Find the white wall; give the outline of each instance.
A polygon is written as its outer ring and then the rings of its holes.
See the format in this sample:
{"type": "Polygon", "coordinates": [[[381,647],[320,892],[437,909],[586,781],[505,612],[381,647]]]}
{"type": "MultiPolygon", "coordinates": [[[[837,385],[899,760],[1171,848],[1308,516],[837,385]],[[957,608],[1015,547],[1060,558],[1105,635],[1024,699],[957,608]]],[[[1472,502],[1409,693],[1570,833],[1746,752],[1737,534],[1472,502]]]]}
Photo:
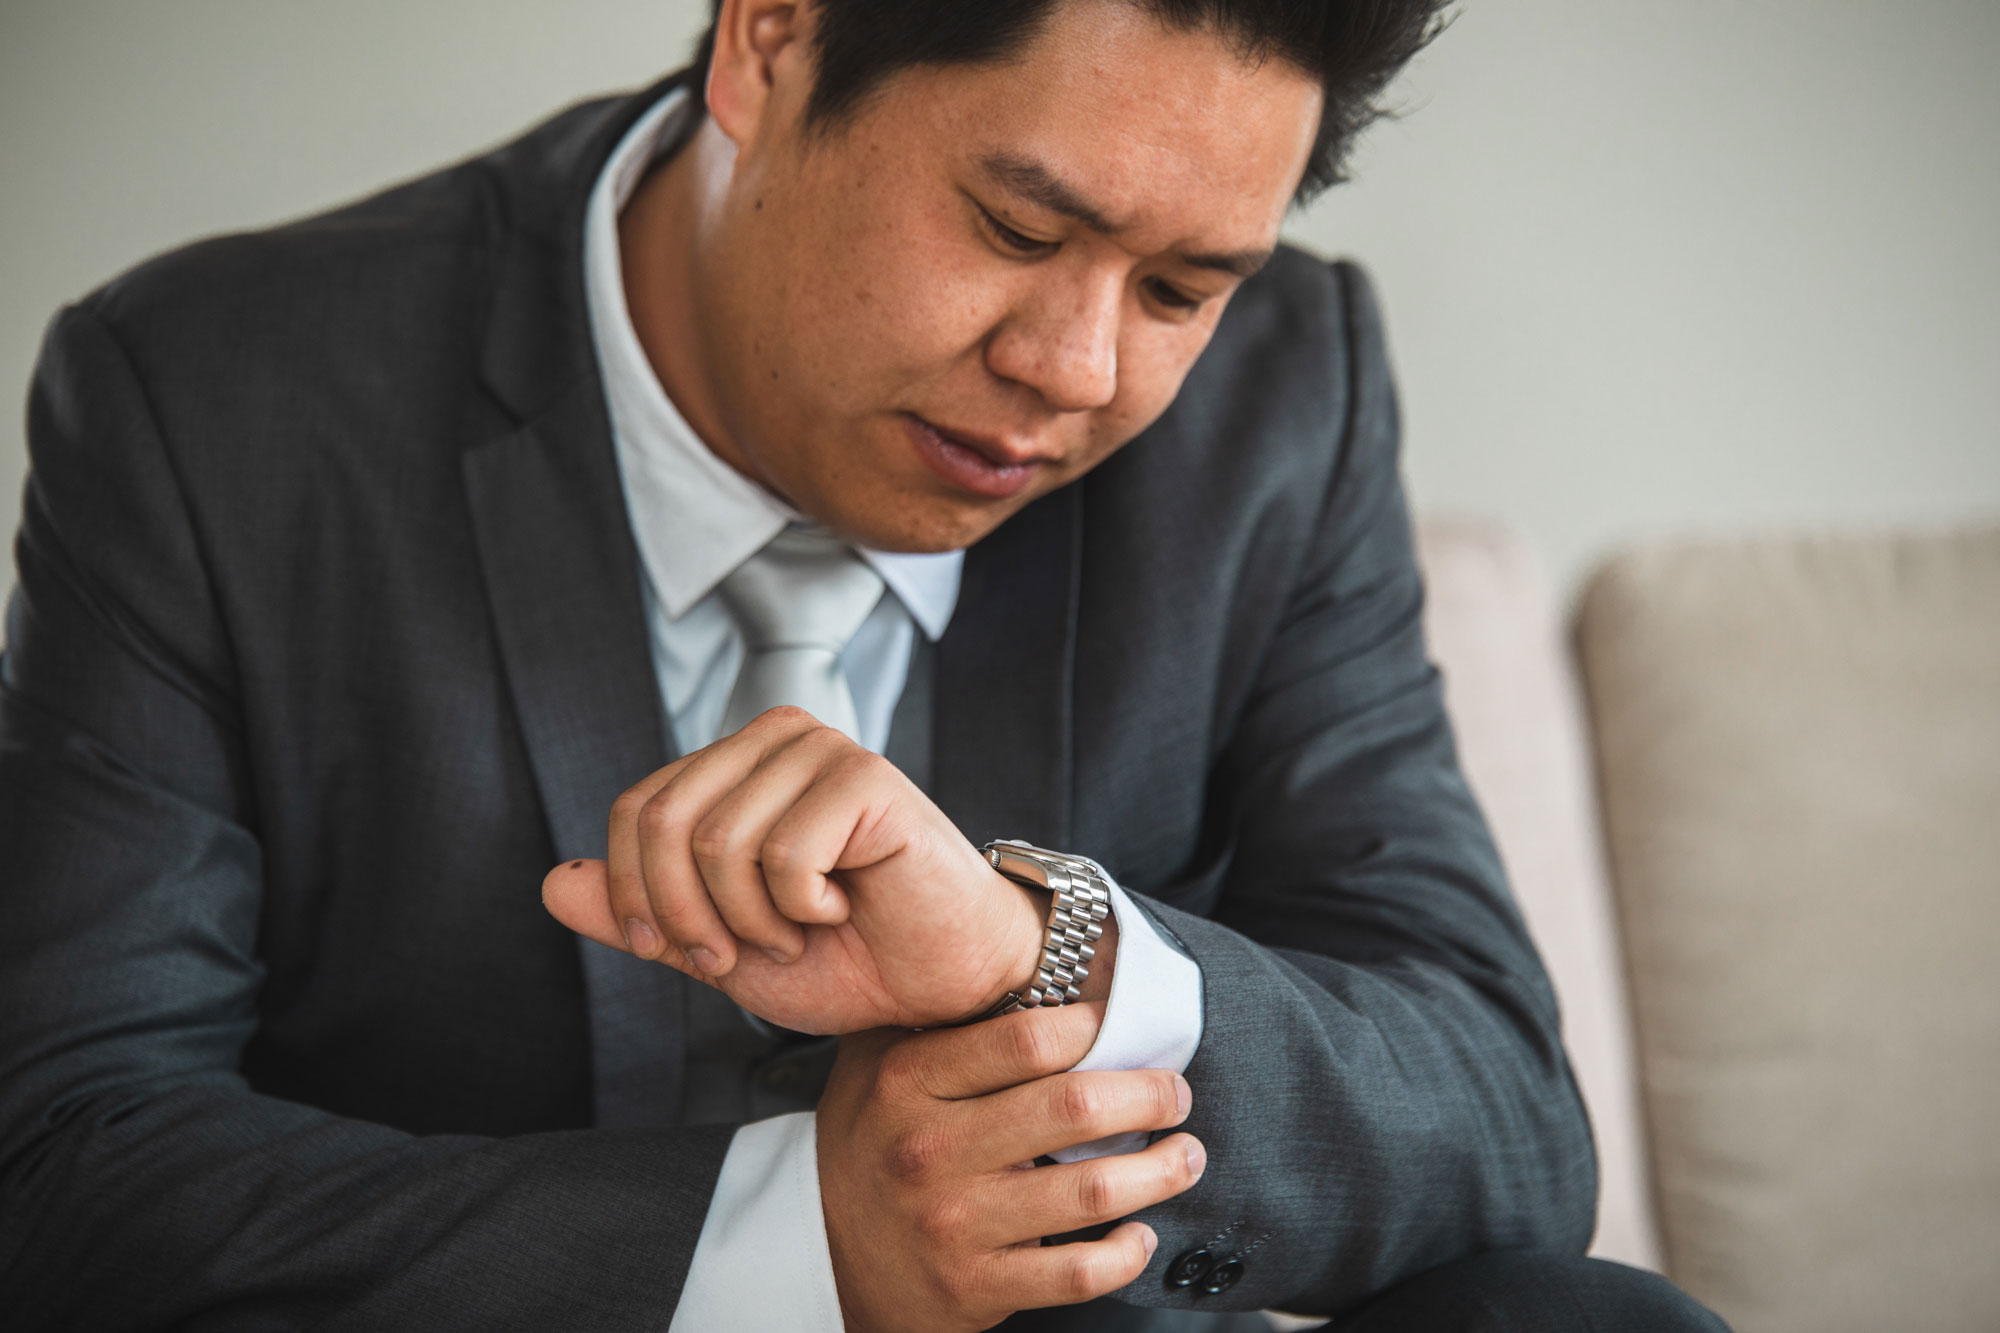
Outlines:
{"type": "Polygon", "coordinates": [[[1397,90],[1413,114],[1364,143],[1356,185],[1327,197],[1296,230],[1319,249],[1357,254],[1375,271],[1384,296],[1406,405],[1409,474],[1420,504],[1500,514],[1529,533],[1572,576],[1609,545],[1644,534],[1768,524],[1811,527],[2000,516],[2000,77],[2000,7],[1989,0],[1476,0],[1397,90]]]}
{"type": "MultiPolygon", "coordinates": [[[[1378,129],[1358,160],[1360,177],[1296,220],[1295,234],[1322,252],[1358,255],[1378,276],[1404,387],[1412,484],[1422,506],[1496,513],[1532,535],[1567,577],[1611,544],[1642,533],[1764,524],[1882,523],[2000,513],[2000,257],[1993,242],[2000,213],[2000,7],[1985,0],[1477,0],[1397,90],[1409,118],[1378,129]]],[[[19,409],[42,324],[56,306],[144,255],[197,234],[295,216],[474,150],[591,91],[637,84],[678,63],[705,11],[701,0],[341,0],[0,0],[0,400],[0,524],[11,532],[23,464],[19,409]]]]}

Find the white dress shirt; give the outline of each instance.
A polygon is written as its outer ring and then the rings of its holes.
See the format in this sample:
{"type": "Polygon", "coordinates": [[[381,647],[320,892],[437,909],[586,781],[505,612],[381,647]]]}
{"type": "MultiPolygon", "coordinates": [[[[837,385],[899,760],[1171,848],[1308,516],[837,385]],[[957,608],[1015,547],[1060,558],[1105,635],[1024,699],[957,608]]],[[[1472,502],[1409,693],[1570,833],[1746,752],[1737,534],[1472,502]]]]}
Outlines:
{"type": "MultiPolygon", "coordinates": [[[[680,751],[688,754],[714,741],[744,652],[742,636],[717,589],[722,579],[801,514],[718,459],[696,436],[662,388],[632,328],[623,288],[617,217],[692,106],[685,91],[675,90],[644,114],[612,153],[589,199],[584,238],[586,297],[630,522],[639,554],[650,647],[663,699],[680,751]]],[[[797,1112],[739,1127],[724,1161],[674,1319],[674,1333],[742,1327],[839,1330],[841,1319],[820,1204],[813,1115],[797,1112]]],[[[1202,1021],[1200,969],[1160,937],[1151,923],[1114,883],[1111,900],[1120,930],[1112,987],[1100,1035],[1078,1069],[1186,1068],[1199,1042],[1202,1021]]],[[[963,553],[903,554],[860,549],[887,588],[841,658],[855,699],[863,744],[880,753],[904,685],[916,633],[939,639],[955,608],[963,553]]],[[[1055,1155],[1067,1160],[1143,1148],[1147,1135],[1139,1132],[1065,1150],[1055,1155]]]]}

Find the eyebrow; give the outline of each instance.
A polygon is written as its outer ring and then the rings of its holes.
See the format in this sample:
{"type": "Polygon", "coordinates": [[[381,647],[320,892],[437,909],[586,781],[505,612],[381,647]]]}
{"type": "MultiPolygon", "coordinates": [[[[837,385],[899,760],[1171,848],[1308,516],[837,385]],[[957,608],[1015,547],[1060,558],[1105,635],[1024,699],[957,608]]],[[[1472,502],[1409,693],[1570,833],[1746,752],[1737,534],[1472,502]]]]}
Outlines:
{"type": "MultiPolygon", "coordinates": [[[[999,150],[982,156],[978,162],[986,174],[1009,192],[1041,208],[1077,220],[1092,229],[1114,237],[1127,229],[1127,224],[1112,219],[1068,183],[1039,161],[999,150]]],[[[1273,257],[1270,248],[1237,251],[1177,253],[1177,258],[1191,266],[1221,271],[1246,280],[1257,272],[1273,257]]]]}

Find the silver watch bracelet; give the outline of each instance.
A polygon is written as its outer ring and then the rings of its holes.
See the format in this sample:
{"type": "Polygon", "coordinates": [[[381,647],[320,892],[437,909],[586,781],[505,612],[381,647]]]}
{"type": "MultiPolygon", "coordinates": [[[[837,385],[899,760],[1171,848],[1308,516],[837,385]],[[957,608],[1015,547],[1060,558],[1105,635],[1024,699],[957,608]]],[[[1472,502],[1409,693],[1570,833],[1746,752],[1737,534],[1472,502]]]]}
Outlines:
{"type": "Polygon", "coordinates": [[[1000,839],[985,844],[980,850],[996,871],[1020,884],[1049,890],[1053,895],[1035,978],[1025,990],[1010,992],[974,1022],[1020,1009],[1057,1006],[1081,999],[1080,984],[1086,978],[1110,908],[1109,876],[1090,859],[1052,851],[1018,840],[1000,839]]]}

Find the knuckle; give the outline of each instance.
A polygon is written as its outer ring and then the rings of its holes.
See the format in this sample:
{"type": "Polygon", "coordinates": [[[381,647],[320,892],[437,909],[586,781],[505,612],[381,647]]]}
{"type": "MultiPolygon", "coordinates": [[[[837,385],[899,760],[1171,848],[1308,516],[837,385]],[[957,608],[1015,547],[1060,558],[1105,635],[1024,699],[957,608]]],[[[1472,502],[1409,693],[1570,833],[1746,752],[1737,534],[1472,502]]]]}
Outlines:
{"type": "Polygon", "coordinates": [[[712,816],[703,820],[691,830],[689,838],[690,849],[699,861],[710,862],[730,859],[738,849],[739,835],[727,820],[712,816]]]}
{"type": "Polygon", "coordinates": [[[1080,1252],[1070,1257],[1061,1270],[1060,1283],[1066,1304],[1080,1303],[1099,1294],[1102,1282],[1096,1257],[1089,1247],[1074,1246],[1080,1252]]]}
{"type": "Polygon", "coordinates": [[[1111,1217],[1117,1213],[1119,1192],[1113,1174],[1101,1158],[1085,1164],[1077,1174],[1076,1183],[1077,1205],[1082,1216],[1093,1221],[1111,1217]]]}
{"type": "Polygon", "coordinates": [[[915,1049],[916,1043],[906,1041],[896,1045],[882,1055],[876,1068],[875,1091],[879,1098],[894,1098],[905,1090],[920,1086],[922,1058],[915,1049]]]}
{"type": "Polygon", "coordinates": [[[802,727],[783,745],[786,750],[824,761],[833,758],[854,744],[844,733],[820,722],[802,711],[798,716],[802,727]]]}
{"type": "Polygon", "coordinates": [[[961,1197],[948,1193],[933,1200],[918,1212],[917,1223],[920,1231],[932,1245],[954,1250],[972,1218],[961,1197]]]}
{"type": "Polygon", "coordinates": [[[869,782],[881,776],[891,765],[883,756],[857,746],[841,733],[829,729],[827,748],[838,756],[835,762],[842,778],[857,783],[869,782]]]}
{"type": "Polygon", "coordinates": [[[804,709],[795,705],[783,704],[768,709],[752,721],[751,726],[767,730],[788,730],[804,725],[817,725],[817,719],[804,709]]]}
{"type": "Polygon", "coordinates": [[[637,820],[642,836],[655,839],[672,837],[684,830],[684,821],[679,802],[675,800],[667,788],[646,799],[639,809],[637,820]]]}
{"type": "Polygon", "coordinates": [[[651,793],[640,786],[627,789],[614,799],[611,809],[611,815],[614,822],[635,820],[650,800],[651,793]]]}
{"type": "Polygon", "coordinates": [[[809,869],[806,863],[807,857],[799,844],[789,837],[775,835],[766,839],[760,851],[759,858],[768,876],[794,876],[809,869]]]}
{"type": "Polygon", "coordinates": [[[1068,1126],[1080,1128],[1095,1124],[1103,1110],[1103,1098],[1094,1081],[1073,1077],[1063,1079],[1057,1086],[1055,1112],[1061,1122],[1068,1126]]]}
{"type": "Polygon", "coordinates": [[[969,1259],[962,1258],[937,1264],[934,1281],[948,1304],[955,1307],[969,1304],[977,1298],[982,1288],[978,1264],[969,1259]]]}
{"type": "Polygon", "coordinates": [[[707,920],[706,915],[697,903],[684,894],[666,891],[652,904],[655,915],[663,928],[678,939],[690,935],[707,920]]]}
{"type": "Polygon", "coordinates": [[[887,1171],[893,1178],[910,1183],[922,1183],[932,1178],[944,1161],[948,1148],[942,1132],[931,1126],[921,1125],[905,1129],[892,1138],[888,1152],[887,1171]]]}
{"type": "Polygon", "coordinates": [[[1006,1039],[1012,1049],[1007,1053],[1017,1066],[1039,1073],[1052,1072],[1063,1067],[1061,1044],[1056,1029],[1043,1018],[1042,1012],[1036,1010],[1009,1024],[1006,1039]]]}

